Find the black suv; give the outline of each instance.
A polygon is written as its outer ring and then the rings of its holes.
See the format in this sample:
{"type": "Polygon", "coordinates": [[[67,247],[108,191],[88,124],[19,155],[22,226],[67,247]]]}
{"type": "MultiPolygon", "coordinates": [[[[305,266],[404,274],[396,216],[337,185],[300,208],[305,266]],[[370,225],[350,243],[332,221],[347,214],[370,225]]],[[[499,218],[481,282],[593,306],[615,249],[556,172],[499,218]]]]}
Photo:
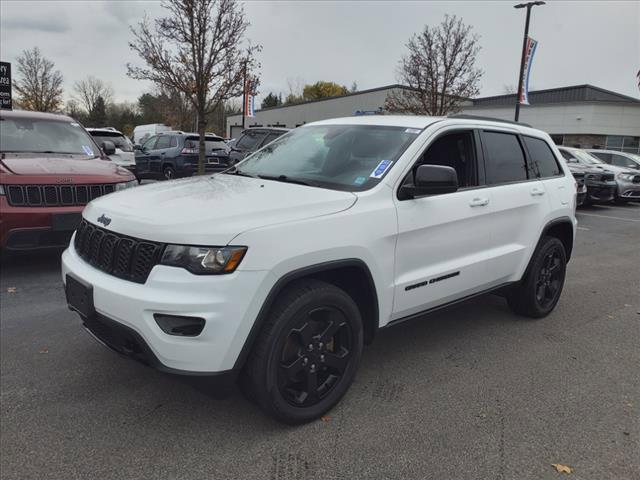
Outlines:
{"type": "MultiPolygon", "coordinates": [[[[199,136],[195,133],[187,133],[176,131],[163,132],[151,137],[143,143],[141,147],[136,147],[135,158],[138,179],[170,179],[190,176],[197,172],[199,153],[199,136]]],[[[207,173],[215,173],[228,168],[230,149],[221,137],[213,135],[205,135],[205,142],[206,158],[205,169],[207,173]]]]}
{"type": "Polygon", "coordinates": [[[256,127],[245,129],[237,140],[229,143],[232,149],[230,155],[231,165],[243,160],[246,156],[273,141],[289,131],[289,129],[283,128],[263,128],[256,127]]]}

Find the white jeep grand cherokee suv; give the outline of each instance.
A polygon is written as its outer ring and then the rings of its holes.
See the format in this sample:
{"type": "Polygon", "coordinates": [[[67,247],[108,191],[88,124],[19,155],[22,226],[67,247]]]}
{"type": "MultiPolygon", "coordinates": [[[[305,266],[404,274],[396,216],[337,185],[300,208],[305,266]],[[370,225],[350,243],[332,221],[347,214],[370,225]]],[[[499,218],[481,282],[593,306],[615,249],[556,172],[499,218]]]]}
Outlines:
{"type": "Polygon", "coordinates": [[[264,410],[286,423],[302,423],[319,417],[338,402],[353,381],[365,343],[371,342],[378,330],[482,293],[499,290],[517,314],[540,318],[552,312],[561,294],[575,233],[575,182],[548,134],[519,124],[468,117],[369,116],[320,121],[292,130],[224,173],[150,185],[104,196],[87,205],[82,223],[64,254],[62,272],[69,306],[80,314],[87,330],[105,345],[166,372],[202,379],[233,379],[240,374],[244,388],[264,410]]]}

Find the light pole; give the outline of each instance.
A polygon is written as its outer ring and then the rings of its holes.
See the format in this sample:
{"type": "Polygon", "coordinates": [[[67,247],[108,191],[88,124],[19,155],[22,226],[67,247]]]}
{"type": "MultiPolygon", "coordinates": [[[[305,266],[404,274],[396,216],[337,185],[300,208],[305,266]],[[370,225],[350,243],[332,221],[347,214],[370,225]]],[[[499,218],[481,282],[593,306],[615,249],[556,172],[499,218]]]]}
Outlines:
{"type": "Polygon", "coordinates": [[[524,35],[520,68],[519,75],[517,95],[516,101],[515,118],[516,123],[519,119],[520,107],[520,95],[523,85],[523,77],[526,52],[526,47],[529,28],[531,10],[533,6],[538,6],[545,5],[546,2],[542,1],[531,1],[531,2],[515,5],[514,8],[518,9],[525,8],[527,9],[524,35]]]}

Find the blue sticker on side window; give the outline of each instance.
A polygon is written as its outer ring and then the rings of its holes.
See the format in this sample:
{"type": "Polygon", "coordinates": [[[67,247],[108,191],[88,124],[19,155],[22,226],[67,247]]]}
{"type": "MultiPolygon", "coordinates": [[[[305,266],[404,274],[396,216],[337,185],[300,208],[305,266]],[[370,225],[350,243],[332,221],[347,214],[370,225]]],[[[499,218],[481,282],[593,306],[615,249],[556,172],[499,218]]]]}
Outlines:
{"type": "Polygon", "coordinates": [[[367,179],[365,178],[367,177],[360,176],[358,177],[357,177],[353,183],[356,185],[361,185],[365,183],[367,179]]]}
{"type": "Polygon", "coordinates": [[[371,178],[381,178],[388,169],[392,164],[393,162],[390,160],[382,160],[378,165],[376,168],[370,175],[371,178]]]}
{"type": "Polygon", "coordinates": [[[93,150],[90,147],[83,145],[82,148],[84,151],[86,155],[93,156],[94,154],[93,150]]]}

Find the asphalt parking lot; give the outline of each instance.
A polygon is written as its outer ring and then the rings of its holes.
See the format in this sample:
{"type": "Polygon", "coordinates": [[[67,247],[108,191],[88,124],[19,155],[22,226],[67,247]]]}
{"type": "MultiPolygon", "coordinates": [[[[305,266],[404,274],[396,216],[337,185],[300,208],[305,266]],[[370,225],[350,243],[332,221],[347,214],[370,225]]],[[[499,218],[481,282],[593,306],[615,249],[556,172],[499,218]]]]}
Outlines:
{"type": "Polygon", "coordinates": [[[116,355],[94,341],[81,327],[79,318],[67,309],[60,278],[58,254],[5,259],[1,266],[0,354],[1,374],[0,467],[2,478],[73,479],[102,478],[233,479],[545,479],[564,478],[550,464],[570,465],[573,479],[640,479],[640,203],[623,206],[594,207],[580,211],[577,243],[561,302],[551,316],[534,322],[512,316],[503,299],[491,295],[382,332],[374,344],[366,349],[359,374],[344,400],[325,419],[300,427],[286,427],[266,417],[237,392],[225,400],[215,400],[171,378],[116,355]]]}

